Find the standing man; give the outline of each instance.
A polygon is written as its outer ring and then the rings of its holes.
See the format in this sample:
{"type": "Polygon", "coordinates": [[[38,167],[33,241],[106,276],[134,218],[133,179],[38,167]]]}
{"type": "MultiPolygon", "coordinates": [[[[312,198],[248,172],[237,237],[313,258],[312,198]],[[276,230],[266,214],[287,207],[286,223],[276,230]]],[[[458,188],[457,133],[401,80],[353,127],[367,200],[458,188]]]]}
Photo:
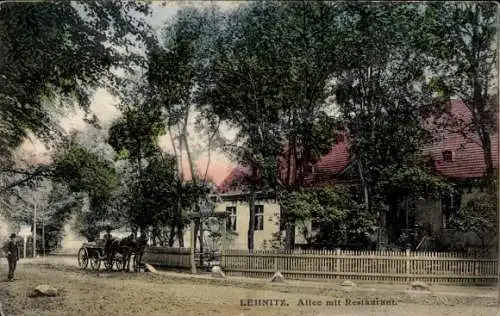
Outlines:
{"type": "Polygon", "coordinates": [[[106,229],[106,233],[104,236],[104,238],[105,244],[104,244],[106,256],[107,260],[109,260],[111,245],[113,238],[111,232],[111,227],[108,226],[106,229]]]}
{"type": "Polygon", "coordinates": [[[13,281],[15,269],[16,269],[16,265],[19,258],[19,249],[16,240],[16,234],[11,234],[10,239],[6,244],[4,247],[4,249],[7,254],[8,263],[9,269],[8,279],[9,281],[13,281]]]}

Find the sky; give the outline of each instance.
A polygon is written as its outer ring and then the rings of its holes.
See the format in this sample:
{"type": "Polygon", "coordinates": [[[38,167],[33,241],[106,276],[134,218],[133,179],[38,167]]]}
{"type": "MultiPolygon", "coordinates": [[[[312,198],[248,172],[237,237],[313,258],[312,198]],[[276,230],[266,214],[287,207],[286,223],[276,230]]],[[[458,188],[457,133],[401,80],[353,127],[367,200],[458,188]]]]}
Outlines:
{"type": "MultiPolygon", "coordinates": [[[[195,6],[200,7],[209,5],[213,2],[209,1],[202,2],[198,1],[169,2],[165,5],[161,5],[163,1],[153,1],[152,5],[152,14],[148,19],[151,26],[156,30],[160,30],[163,25],[173,17],[180,8],[188,6],[195,6]]],[[[93,98],[90,109],[94,112],[103,126],[109,126],[114,120],[118,119],[121,115],[120,111],[116,108],[117,100],[104,89],[98,89],[93,98]]],[[[32,135],[17,149],[16,154],[17,158],[30,164],[45,163],[50,162],[50,152],[39,139],[32,135]]],[[[235,164],[229,160],[225,154],[212,149],[210,162],[207,177],[212,179],[215,183],[219,184],[231,171],[235,164]]],[[[192,120],[189,132],[189,140],[199,172],[204,175],[207,167],[208,157],[208,150],[201,134],[196,132],[193,127],[194,119],[194,115],[191,115],[192,120]]],[[[79,111],[69,112],[60,122],[61,127],[67,132],[72,130],[85,131],[91,128],[83,121],[83,112],[79,111]]],[[[226,10],[234,8],[244,2],[232,1],[214,1],[221,9],[226,10]]],[[[161,137],[159,141],[160,145],[165,151],[170,152],[172,148],[168,135],[161,137]]],[[[187,161],[184,159],[183,164],[186,179],[190,179],[190,174],[187,161]]],[[[226,135],[231,136],[234,132],[226,131],[226,135]]]]}

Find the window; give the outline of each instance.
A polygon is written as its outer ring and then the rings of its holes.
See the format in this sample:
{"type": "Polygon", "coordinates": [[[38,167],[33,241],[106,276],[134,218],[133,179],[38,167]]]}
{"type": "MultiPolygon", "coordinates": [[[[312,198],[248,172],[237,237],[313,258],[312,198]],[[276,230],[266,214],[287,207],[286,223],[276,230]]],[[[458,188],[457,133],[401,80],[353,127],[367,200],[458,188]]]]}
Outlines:
{"type": "Polygon", "coordinates": [[[443,159],[445,162],[449,162],[453,161],[453,152],[449,150],[445,150],[447,151],[443,151],[443,159]]]}
{"type": "Polygon", "coordinates": [[[263,230],[264,220],[263,213],[264,209],[263,205],[255,205],[255,215],[254,219],[255,231],[262,230],[263,230]]]}
{"type": "Polygon", "coordinates": [[[442,197],[441,205],[442,215],[442,228],[446,229],[449,225],[451,217],[459,212],[461,203],[461,196],[460,192],[457,192],[453,194],[449,194],[442,197]]]}
{"type": "Polygon", "coordinates": [[[228,214],[228,218],[226,224],[226,229],[229,231],[236,231],[237,218],[237,214],[236,207],[234,206],[228,206],[230,207],[226,207],[226,213],[228,214]]]}

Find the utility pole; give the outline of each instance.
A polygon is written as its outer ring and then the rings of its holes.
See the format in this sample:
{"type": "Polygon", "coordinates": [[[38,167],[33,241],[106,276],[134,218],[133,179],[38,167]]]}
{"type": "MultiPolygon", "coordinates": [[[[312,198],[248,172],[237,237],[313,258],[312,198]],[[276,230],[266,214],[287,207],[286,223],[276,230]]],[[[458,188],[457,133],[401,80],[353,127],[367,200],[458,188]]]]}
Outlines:
{"type": "Polygon", "coordinates": [[[190,235],[190,254],[191,272],[192,274],[196,274],[196,270],[195,253],[195,247],[194,249],[195,241],[195,222],[192,218],[191,220],[190,235]]]}
{"type": "Polygon", "coordinates": [[[33,258],[36,258],[36,240],[37,236],[36,231],[36,202],[34,205],[34,211],[33,228],[33,258]]]}
{"type": "Polygon", "coordinates": [[[44,226],[45,228],[44,219],[44,215],[45,215],[43,212],[41,220],[42,222],[42,245],[43,253],[43,257],[45,257],[45,231],[44,226]]]}

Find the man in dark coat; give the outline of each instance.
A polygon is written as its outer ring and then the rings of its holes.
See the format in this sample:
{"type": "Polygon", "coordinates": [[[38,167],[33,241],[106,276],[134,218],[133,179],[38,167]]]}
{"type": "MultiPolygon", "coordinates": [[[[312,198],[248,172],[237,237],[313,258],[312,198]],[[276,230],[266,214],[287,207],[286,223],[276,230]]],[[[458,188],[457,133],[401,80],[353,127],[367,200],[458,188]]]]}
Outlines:
{"type": "Polygon", "coordinates": [[[113,238],[111,232],[111,228],[109,227],[106,228],[106,233],[103,237],[104,241],[104,243],[106,258],[109,260],[110,251],[112,242],[113,242],[113,238]]]}
{"type": "Polygon", "coordinates": [[[9,241],[5,244],[4,249],[7,255],[8,264],[9,268],[8,279],[9,281],[13,281],[15,269],[16,269],[16,265],[19,258],[19,251],[18,246],[16,240],[16,234],[11,234],[9,241]]]}

